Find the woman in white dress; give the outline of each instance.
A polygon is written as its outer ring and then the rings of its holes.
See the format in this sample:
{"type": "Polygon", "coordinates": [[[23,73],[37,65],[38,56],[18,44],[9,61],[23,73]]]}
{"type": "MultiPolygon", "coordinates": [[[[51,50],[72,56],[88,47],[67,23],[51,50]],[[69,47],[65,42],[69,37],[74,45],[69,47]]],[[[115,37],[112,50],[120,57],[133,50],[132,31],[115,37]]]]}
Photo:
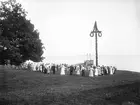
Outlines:
{"type": "Polygon", "coordinates": [[[101,76],[101,67],[100,66],[96,67],[98,68],[98,75],[101,76]]]}
{"type": "Polygon", "coordinates": [[[114,67],[110,66],[110,75],[113,75],[113,68],[114,67]]]}
{"type": "Polygon", "coordinates": [[[60,75],[65,75],[65,67],[66,66],[62,65],[60,75]]]}
{"type": "Polygon", "coordinates": [[[47,73],[50,74],[51,70],[51,65],[48,65],[47,69],[47,73]]]}
{"type": "Polygon", "coordinates": [[[79,64],[76,68],[76,74],[79,75],[80,75],[80,69],[79,64]]]}
{"type": "Polygon", "coordinates": [[[96,67],[95,70],[95,76],[98,76],[98,67],[96,67]]]}
{"type": "Polygon", "coordinates": [[[89,69],[89,77],[94,77],[93,73],[93,69],[92,65],[89,69]]]}
{"type": "Polygon", "coordinates": [[[35,64],[31,63],[31,70],[34,71],[34,65],[35,64]]]}

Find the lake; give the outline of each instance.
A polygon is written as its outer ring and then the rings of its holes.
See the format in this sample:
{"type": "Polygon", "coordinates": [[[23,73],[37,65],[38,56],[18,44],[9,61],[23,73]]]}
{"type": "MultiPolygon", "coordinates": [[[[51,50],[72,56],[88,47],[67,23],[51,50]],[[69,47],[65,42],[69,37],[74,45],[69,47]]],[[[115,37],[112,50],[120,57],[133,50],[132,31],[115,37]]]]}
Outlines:
{"type": "MultiPolygon", "coordinates": [[[[99,55],[99,65],[110,65],[115,66],[120,70],[128,70],[140,72],[139,65],[140,59],[140,55],[99,55]]],[[[86,55],[76,55],[74,56],[50,56],[46,57],[46,62],[57,63],[65,63],[72,64],[79,63],[83,63],[85,59],[86,60],[89,59],[86,55]]],[[[96,58],[92,56],[92,57],[91,60],[92,59],[96,58]]]]}

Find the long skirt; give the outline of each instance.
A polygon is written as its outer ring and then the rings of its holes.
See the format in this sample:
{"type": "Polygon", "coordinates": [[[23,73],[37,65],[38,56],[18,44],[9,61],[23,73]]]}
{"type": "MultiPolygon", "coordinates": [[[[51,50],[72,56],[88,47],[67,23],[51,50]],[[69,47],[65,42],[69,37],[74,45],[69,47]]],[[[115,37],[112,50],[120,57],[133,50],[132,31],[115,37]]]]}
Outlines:
{"type": "Polygon", "coordinates": [[[80,70],[77,70],[76,74],[79,75],[80,75],[80,70]]]}
{"type": "Polygon", "coordinates": [[[93,77],[94,75],[93,74],[93,70],[90,70],[89,73],[89,77],[93,77]]]}
{"type": "Polygon", "coordinates": [[[96,76],[100,75],[98,73],[98,69],[96,67],[95,72],[95,76],[96,76]]]}
{"type": "Polygon", "coordinates": [[[50,74],[51,70],[50,72],[50,68],[47,69],[47,74],[50,74]]]}
{"type": "Polygon", "coordinates": [[[113,75],[113,70],[114,69],[110,68],[110,75],[113,75]]]}
{"type": "Polygon", "coordinates": [[[60,74],[61,75],[65,75],[65,70],[66,69],[62,68],[60,74]]]}
{"type": "Polygon", "coordinates": [[[44,74],[46,74],[47,73],[47,69],[45,68],[44,70],[44,74]]]}
{"type": "Polygon", "coordinates": [[[82,76],[85,76],[85,70],[82,70],[82,76]]]}

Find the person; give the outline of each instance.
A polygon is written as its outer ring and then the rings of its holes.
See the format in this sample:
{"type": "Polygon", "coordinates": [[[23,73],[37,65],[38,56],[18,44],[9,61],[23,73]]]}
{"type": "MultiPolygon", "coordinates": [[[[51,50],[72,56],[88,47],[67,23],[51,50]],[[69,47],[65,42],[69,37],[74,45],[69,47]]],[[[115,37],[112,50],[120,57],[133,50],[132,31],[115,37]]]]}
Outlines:
{"type": "Polygon", "coordinates": [[[108,67],[110,68],[110,75],[113,75],[113,67],[112,66],[108,67]]]}
{"type": "Polygon", "coordinates": [[[107,76],[109,72],[108,73],[108,69],[106,65],[105,68],[105,72],[107,76]]]}
{"type": "Polygon", "coordinates": [[[95,77],[95,72],[96,66],[93,65],[93,74],[95,77]]]}
{"type": "Polygon", "coordinates": [[[36,67],[36,71],[39,71],[39,66],[37,62],[36,67]]]}
{"type": "Polygon", "coordinates": [[[108,66],[107,65],[108,75],[110,75],[110,67],[108,66]]]}
{"type": "Polygon", "coordinates": [[[70,67],[70,75],[72,75],[74,70],[74,68],[72,64],[70,67]]]}
{"type": "Polygon", "coordinates": [[[65,75],[65,66],[63,65],[62,64],[61,69],[60,75],[65,75]]]}
{"type": "Polygon", "coordinates": [[[44,63],[42,65],[42,72],[45,73],[46,73],[44,63]]]}
{"type": "Polygon", "coordinates": [[[57,63],[56,70],[57,72],[59,69],[59,67],[57,63]]]}
{"type": "Polygon", "coordinates": [[[32,70],[35,71],[36,71],[36,65],[33,61],[32,66],[32,70]]]}
{"type": "Polygon", "coordinates": [[[114,75],[117,69],[114,65],[113,67],[113,73],[114,75]]]}
{"type": "Polygon", "coordinates": [[[85,76],[85,67],[83,66],[81,67],[82,75],[83,76],[85,76]]]}
{"type": "Polygon", "coordinates": [[[42,64],[40,64],[39,69],[42,73],[42,64]]]}
{"type": "Polygon", "coordinates": [[[101,76],[101,67],[99,66],[97,67],[98,71],[98,76],[101,76]]]}
{"type": "Polygon", "coordinates": [[[42,65],[44,66],[44,75],[45,73],[46,75],[47,71],[46,65],[42,65]]]}
{"type": "Polygon", "coordinates": [[[41,72],[41,68],[42,68],[40,63],[39,62],[38,68],[39,72],[41,72]]]}
{"type": "Polygon", "coordinates": [[[80,69],[79,64],[76,68],[76,74],[79,75],[80,75],[80,69]]]}
{"type": "Polygon", "coordinates": [[[53,64],[51,68],[51,69],[53,72],[54,75],[55,73],[55,65],[53,64]]]}
{"type": "Polygon", "coordinates": [[[102,75],[106,75],[107,73],[104,65],[103,64],[101,68],[102,72],[102,75]]]}
{"type": "Polygon", "coordinates": [[[47,68],[47,74],[50,74],[51,70],[51,64],[49,64],[47,68]]]}
{"type": "Polygon", "coordinates": [[[100,75],[98,73],[98,67],[96,67],[95,70],[95,76],[96,76],[100,75]]]}
{"type": "Polygon", "coordinates": [[[94,67],[90,66],[89,71],[89,77],[93,77],[94,76],[93,73],[93,68],[94,67]]]}

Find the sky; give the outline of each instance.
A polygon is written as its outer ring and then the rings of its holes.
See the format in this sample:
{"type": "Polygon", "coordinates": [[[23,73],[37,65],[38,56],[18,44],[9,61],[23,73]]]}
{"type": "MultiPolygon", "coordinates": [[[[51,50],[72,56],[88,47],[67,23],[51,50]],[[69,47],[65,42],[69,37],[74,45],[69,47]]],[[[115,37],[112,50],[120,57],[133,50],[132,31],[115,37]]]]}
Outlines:
{"type": "MultiPolygon", "coordinates": [[[[100,31],[102,31],[102,37],[98,37],[98,50],[99,56],[114,56],[118,57],[127,56],[135,56],[136,58],[140,56],[140,49],[139,47],[140,43],[139,39],[140,39],[140,0],[18,0],[23,6],[28,13],[28,17],[35,26],[35,28],[39,30],[41,39],[46,49],[44,52],[43,56],[45,56],[47,62],[62,63],[77,63],[82,62],[87,59],[95,59],[95,37],[90,37],[89,35],[93,28],[95,21],[97,21],[97,26],[100,31]],[[91,57],[87,56],[87,54],[91,54],[91,57]]],[[[114,64],[118,64],[117,60],[114,64]]],[[[111,64],[110,62],[105,64],[111,64]]],[[[125,64],[128,65],[128,63],[125,64]]]]}

